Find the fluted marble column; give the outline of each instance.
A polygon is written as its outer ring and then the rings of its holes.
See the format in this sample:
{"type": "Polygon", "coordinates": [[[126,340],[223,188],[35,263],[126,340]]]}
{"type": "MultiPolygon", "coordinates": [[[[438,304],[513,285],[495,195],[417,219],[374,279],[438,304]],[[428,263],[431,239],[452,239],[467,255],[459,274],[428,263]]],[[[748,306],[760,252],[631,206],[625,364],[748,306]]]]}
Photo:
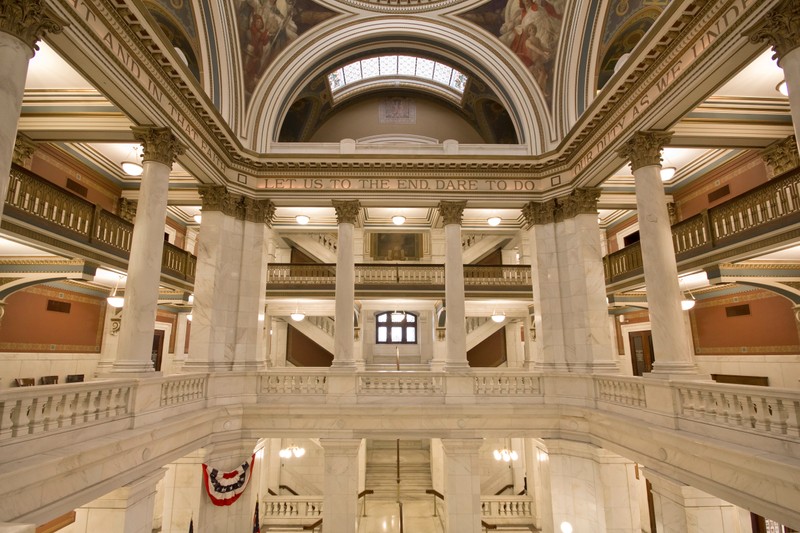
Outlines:
{"type": "Polygon", "coordinates": [[[445,484],[445,499],[447,512],[446,533],[478,533],[482,532],[481,519],[480,458],[479,453],[482,443],[482,439],[442,439],[442,444],[445,456],[444,472],[445,484]]]}
{"type": "Polygon", "coordinates": [[[340,533],[355,533],[357,520],[357,501],[359,489],[359,450],[362,443],[361,439],[334,439],[322,438],[320,444],[324,450],[325,460],[323,490],[323,518],[325,530],[340,533]]]}
{"type": "MultiPolygon", "coordinates": [[[[0,65],[2,65],[2,76],[0,80],[0,143],[0,198],[5,199],[9,182],[9,176],[14,150],[21,107],[29,62],[38,48],[36,43],[47,33],[60,33],[63,24],[45,13],[45,0],[0,0],[0,65]]],[[[2,214],[4,202],[0,202],[0,218],[2,214]]]]}
{"type": "Polygon", "coordinates": [[[466,201],[440,201],[438,208],[443,221],[445,233],[445,289],[446,311],[446,359],[444,369],[448,371],[467,369],[465,298],[462,243],[461,236],[461,226],[463,211],[466,205],[466,201]]]}
{"type": "Polygon", "coordinates": [[[265,294],[268,264],[270,229],[276,208],[270,200],[257,200],[243,197],[244,216],[240,281],[233,370],[249,371],[254,370],[264,370],[267,365],[264,355],[264,331],[266,298],[265,294]]]}
{"type": "Polygon", "coordinates": [[[796,0],[782,0],[758,23],[745,33],[751,41],[757,43],[766,41],[772,46],[779,65],[783,70],[788,89],[791,112],[795,135],[795,140],[800,150],[800,3],[796,0]]]}
{"type": "Polygon", "coordinates": [[[354,346],[354,311],[355,295],[354,286],[355,282],[354,251],[353,241],[354,229],[360,210],[360,202],[356,200],[348,201],[332,200],[335,209],[338,223],[338,233],[337,256],[335,291],[335,323],[333,368],[350,369],[356,369],[354,346]]]}
{"type": "Polygon", "coordinates": [[[115,374],[137,374],[144,375],[153,371],[151,356],[160,280],[170,171],[175,158],[184,151],[169,128],[147,127],[133,127],[134,137],[141,142],[144,149],[141,182],[136,220],[134,225],[125,294],[124,317],[120,329],[117,355],[111,372],[115,374]]]}
{"type": "Polygon", "coordinates": [[[685,377],[697,375],[697,367],[694,361],[693,346],[688,322],[681,308],[682,293],[679,286],[677,266],[664,187],[660,176],[662,147],[671,139],[671,132],[638,132],[630,139],[620,151],[621,156],[630,160],[634,176],[643,266],[655,356],[651,377],[668,377],[674,375],[685,377]]]}
{"type": "Polygon", "coordinates": [[[187,372],[209,372],[230,370],[234,361],[235,332],[239,301],[241,259],[242,255],[243,210],[242,197],[228,193],[223,185],[204,185],[199,188],[202,204],[202,219],[198,247],[190,350],[183,368],[187,372]]]}

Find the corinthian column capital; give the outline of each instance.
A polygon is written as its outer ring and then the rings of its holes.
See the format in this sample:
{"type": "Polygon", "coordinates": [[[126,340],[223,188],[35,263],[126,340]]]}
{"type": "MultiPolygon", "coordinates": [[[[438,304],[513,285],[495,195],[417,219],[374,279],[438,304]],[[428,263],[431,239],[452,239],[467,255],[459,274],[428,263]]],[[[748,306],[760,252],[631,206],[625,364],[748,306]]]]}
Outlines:
{"type": "Polygon", "coordinates": [[[535,225],[541,225],[555,222],[555,211],[556,207],[555,200],[551,199],[543,202],[529,202],[523,206],[522,211],[523,216],[526,222],[526,226],[529,228],[535,225]]]}
{"type": "Polygon", "coordinates": [[[765,15],[763,19],[744,33],[752,43],[760,43],[766,41],[773,49],[779,64],[783,57],[796,48],[800,47],[800,3],[796,0],[783,0],[765,15]]]}
{"type": "Polygon", "coordinates": [[[176,157],[184,153],[184,148],[178,141],[169,128],[148,126],[141,127],[132,127],[134,138],[142,144],[143,148],[143,161],[155,161],[171,167],[174,162],[176,157]]]}
{"type": "Polygon", "coordinates": [[[463,215],[463,211],[466,205],[466,201],[440,201],[438,206],[439,212],[443,220],[444,225],[455,224],[461,225],[463,215]]]}
{"type": "Polygon", "coordinates": [[[630,160],[631,166],[634,172],[640,168],[653,165],[661,165],[662,160],[661,153],[664,146],[669,143],[672,136],[672,132],[654,131],[645,131],[643,132],[637,132],[632,138],[628,140],[618,152],[621,157],[630,160]]]}
{"type": "Polygon", "coordinates": [[[260,200],[244,197],[242,201],[244,208],[244,219],[247,221],[266,224],[266,225],[271,228],[274,217],[276,208],[274,204],[271,200],[267,199],[260,200]]]}
{"type": "Polygon", "coordinates": [[[359,200],[332,200],[332,204],[335,209],[338,224],[347,223],[355,225],[360,211],[361,206],[359,200]]]}
{"type": "Polygon", "coordinates": [[[13,35],[31,47],[34,51],[38,50],[37,42],[47,33],[60,33],[63,28],[64,22],[46,12],[44,0],[0,0],[0,31],[13,35]]]}

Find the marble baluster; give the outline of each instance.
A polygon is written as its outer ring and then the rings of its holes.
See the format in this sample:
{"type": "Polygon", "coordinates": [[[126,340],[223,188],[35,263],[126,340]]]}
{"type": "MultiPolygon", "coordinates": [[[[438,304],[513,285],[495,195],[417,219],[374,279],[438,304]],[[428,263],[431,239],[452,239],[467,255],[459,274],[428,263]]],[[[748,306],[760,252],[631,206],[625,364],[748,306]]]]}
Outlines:
{"type": "Polygon", "coordinates": [[[481,521],[480,458],[479,454],[483,439],[442,439],[444,454],[445,499],[447,512],[446,533],[478,533],[482,532],[481,521]]]}
{"type": "Polygon", "coordinates": [[[136,219],[133,231],[125,294],[124,314],[126,318],[121,324],[116,358],[110,373],[145,376],[154,372],[151,357],[160,281],[170,172],[175,158],[183,153],[183,149],[168,128],[148,127],[133,127],[134,138],[141,142],[144,149],[142,175],[136,219]]]}
{"type": "Polygon", "coordinates": [[[334,335],[334,359],[331,367],[345,369],[356,369],[354,343],[355,268],[353,252],[354,229],[360,210],[360,204],[357,200],[351,201],[334,200],[333,205],[335,209],[338,223],[338,234],[337,257],[335,291],[335,319],[336,327],[334,335]]]}
{"type": "Polygon", "coordinates": [[[266,304],[266,282],[267,278],[269,229],[274,218],[275,206],[270,200],[255,200],[244,197],[244,213],[243,236],[237,323],[236,328],[234,363],[232,369],[241,371],[264,370],[267,365],[263,354],[265,310],[266,304]]]}
{"type": "Polygon", "coordinates": [[[355,533],[357,524],[357,501],[359,485],[359,453],[362,443],[361,439],[338,439],[322,438],[320,444],[324,450],[325,464],[324,468],[323,497],[323,523],[325,530],[340,533],[355,533]]]}
{"type": "Polygon", "coordinates": [[[224,186],[206,185],[199,188],[202,201],[202,217],[198,248],[191,332],[191,347],[183,368],[187,372],[208,372],[230,370],[233,363],[241,269],[243,222],[241,196],[229,194],[224,186]]]}
{"type": "Polygon", "coordinates": [[[127,533],[150,533],[153,529],[154,505],[156,497],[156,485],[164,476],[168,469],[161,468],[103,496],[77,509],[75,522],[62,529],[62,533],[87,533],[104,532],[127,533]]]}
{"type": "MultiPolygon", "coordinates": [[[[3,15],[0,19],[0,63],[3,71],[0,86],[0,123],[5,125],[0,130],[0,198],[5,199],[9,183],[9,177],[17,136],[17,126],[20,115],[29,62],[38,48],[36,43],[47,33],[60,33],[62,29],[62,22],[57,20],[46,12],[44,0],[0,0],[0,11],[3,15]]],[[[2,214],[4,202],[0,202],[0,218],[2,214]]]]}
{"type": "Polygon", "coordinates": [[[630,160],[634,177],[644,275],[646,283],[654,350],[656,357],[650,377],[661,377],[680,376],[686,378],[698,375],[688,323],[681,308],[682,293],[679,284],[677,267],[665,192],[660,176],[662,147],[671,139],[671,134],[664,132],[639,132],[634,135],[620,151],[620,155],[630,160]]]}
{"type": "Polygon", "coordinates": [[[772,47],[779,66],[783,69],[788,91],[792,118],[798,150],[800,150],[800,4],[795,0],[782,0],[760,21],[745,33],[751,41],[756,43],[765,41],[772,47]]]}
{"type": "Polygon", "coordinates": [[[455,371],[468,369],[466,343],[466,321],[463,255],[461,235],[461,225],[465,201],[440,201],[438,208],[443,221],[445,233],[445,290],[446,312],[446,361],[444,367],[445,371],[455,371]]]}

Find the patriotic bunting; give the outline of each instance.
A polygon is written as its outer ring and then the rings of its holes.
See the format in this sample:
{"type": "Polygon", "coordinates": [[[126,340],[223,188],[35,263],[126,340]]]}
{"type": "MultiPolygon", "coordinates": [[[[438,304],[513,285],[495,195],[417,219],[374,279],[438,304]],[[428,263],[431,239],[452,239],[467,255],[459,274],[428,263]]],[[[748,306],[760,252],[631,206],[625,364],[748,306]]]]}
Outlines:
{"type": "Polygon", "coordinates": [[[233,471],[224,473],[212,468],[205,464],[202,464],[205,488],[213,504],[219,506],[227,506],[233,504],[245,490],[252,475],[255,454],[253,454],[249,461],[244,462],[240,467],[233,471]]]}

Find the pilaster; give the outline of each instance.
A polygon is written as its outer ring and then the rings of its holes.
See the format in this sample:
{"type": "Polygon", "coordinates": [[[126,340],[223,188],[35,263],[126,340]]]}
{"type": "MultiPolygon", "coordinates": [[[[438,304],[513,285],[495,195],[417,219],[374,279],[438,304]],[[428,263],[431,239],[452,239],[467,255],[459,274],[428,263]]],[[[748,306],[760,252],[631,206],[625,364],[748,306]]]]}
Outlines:
{"type": "Polygon", "coordinates": [[[482,443],[482,439],[441,439],[445,457],[444,473],[445,481],[445,499],[447,512],[446,533],[478,533],[482,531],[481,522],[480,479],[480,462],[479,453],[482,443]]]}

